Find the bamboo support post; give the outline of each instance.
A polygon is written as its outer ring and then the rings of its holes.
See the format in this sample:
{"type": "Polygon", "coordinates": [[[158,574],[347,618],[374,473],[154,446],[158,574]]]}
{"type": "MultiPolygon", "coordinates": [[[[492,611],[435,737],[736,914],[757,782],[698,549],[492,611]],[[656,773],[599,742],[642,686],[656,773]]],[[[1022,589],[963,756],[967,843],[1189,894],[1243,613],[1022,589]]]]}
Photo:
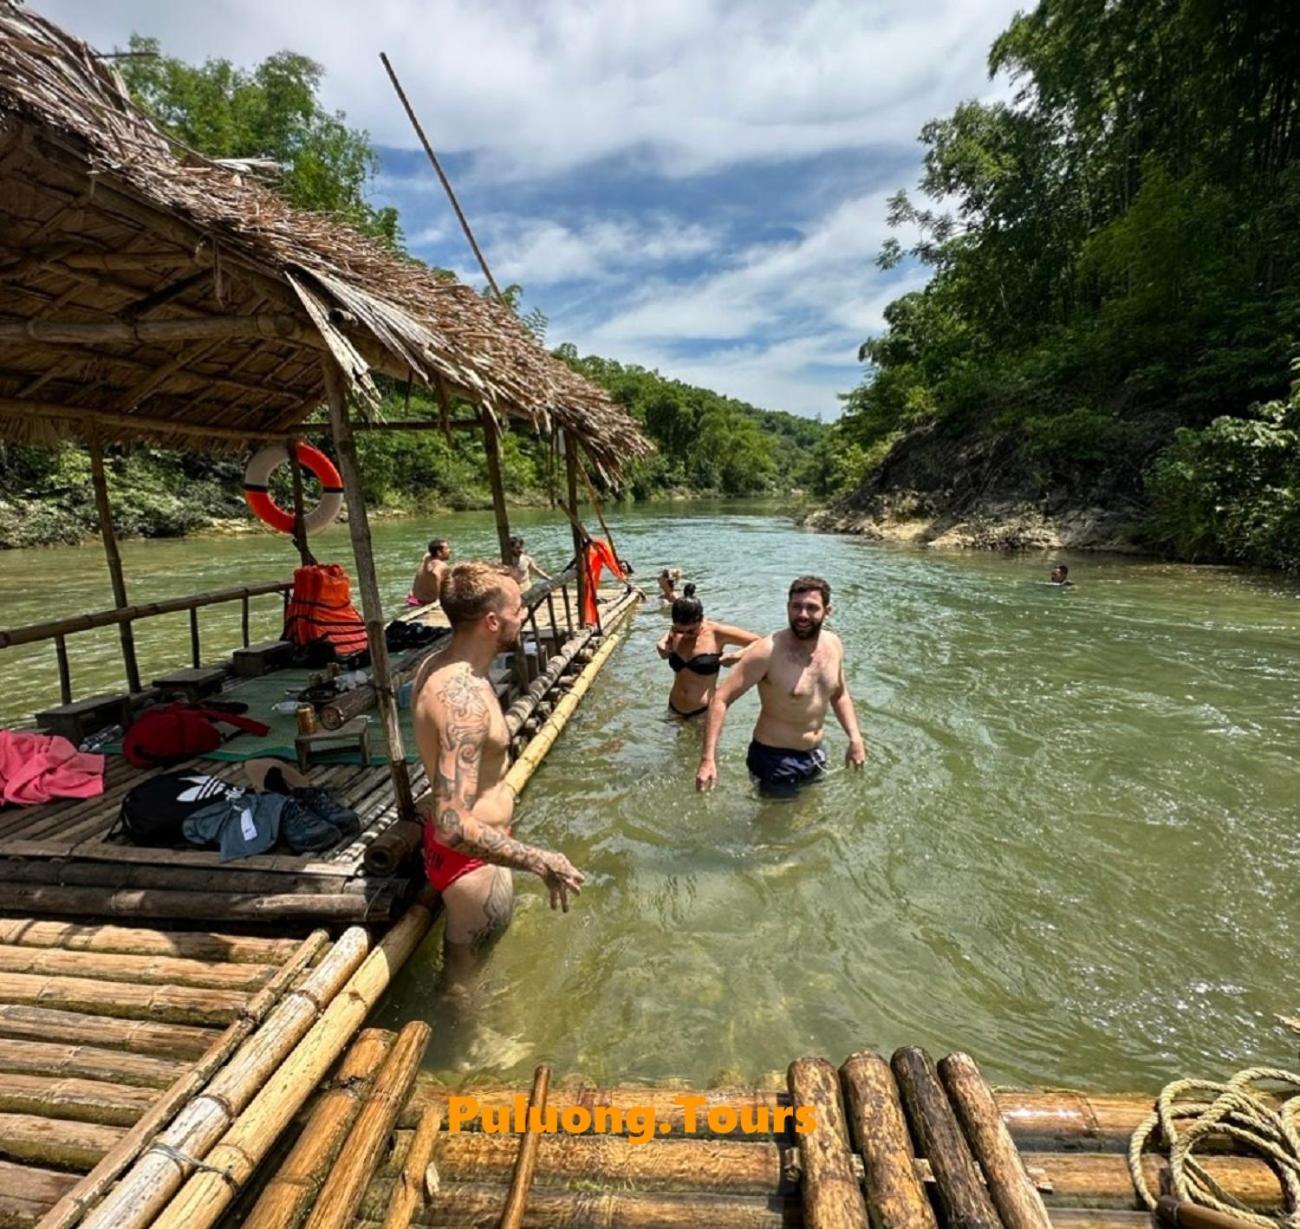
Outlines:
{"type": "Polygon", "coordinates": [[[928,1160],[935,1179],[937,1194],[948,1224],[955,1229],[999,1229],[997,1214],[990,1202],[974,1160],[939,1079],[932,1058],[920,1047],[902,1047],[894,1053],[891,1063],[905,1106],[909,1123],[919,1152],[928,1160]]]}
{"type": "Polygon", "coordinates": [[[619,557],[612,533],[605,519],[599,498],[585,466],[580,463],[579,470],[599,522],[612,552],[617,560],[619,557]]]}
{"type": "Polygon", "coordinates": [[[305,1229],[345,1229],[359,1206],[413,1082],[431,1035],[429,1024],[416,1020],[404,1026],[379,1072],[346,1140],[341,1156],[325,1181],[305,1229]]]}
{"type": "Polygon", "coordinates": [[[976,1160],[981,1168],[989,1194],[1005,1229],[1051,1229],[1048,1214],[977,1065],[968,1054],[952,1053],[938,1063],[938,1072],[976,1160]]]}
{"type": "Polygon", "coordinates": [[[622,622],[609,628],[603,643],[575,681],[572,687],[559,701],[554,710],[508,771],[504,784],[519,796],[601,670],[605,662],[620,642],[631,622],[639,597],[633,597],[622,610],[622,622]]]}
{"type": "Polygon", "coordinates": [[[394,1034],[376,1029],[363,1030],[346,1054],[329,1087],[318,1100],[296,1143],[243,1222],[244,1229],[297,1229],[312,1206],[379,1070],[395,1039],[394,1034]]]}
{"type": "MultiPolygon", "coordinates": [[[[120,610],[128,606],[123,568],[112,519],[102,446],[98,436],[93,436],[89,446],[93,487],[102,539],[110,577],[115,607],[120,610]]],[[[119,626],[122,656],[129,689],[133,694],[142,690],[131,621],[123,621],[119,626]]],[[[61,682],[64,676],[66,649],[60,649],[61,682]]],[[[59,646],[64,645],[60,637],[59,646]]]]}
{"type": "Polygon", "coordinates": [[[197,607],[192,607],[189,611],[189,628],[192,666],[196,669],[202,666],[201,653],[200,632],[197,607]]]}
{"type": "Polygon", "coordinates": [[[343,480],[348,511],[349,527],[360,586],[378,707],[389,753],[389,763],[399,814],[408,820],[414,816],[412,787],[405,757],[396,697],[392,684],[384,627],[384,612],[376,575],[357,451],[349,420],[348,399],[342,372],[330,356],[325,356],[323,366],[334,440],[343,480]]]}
{"type": "MultiPolygon", "coordinates": [[[[254,1034],[251,1028],[223,1039],[224,1053],[217,1063],[204,1062],[201,1080],[192,1072],[189,1085],[177,1088],[170,1113],[176,1115],[164,1132],[156,1134],[171,1115],[152,1124],[154,1134],[136,1141],[134,1165],[84,1221],[88,1229],[143,1229],[220,1137],[230,1123],[317,1020],[323,1004],[332,1003],[364,959],[370,943],[365,931],[358,927],[347,930],[300,986],[280,998],[254,1034]]],[[[50,1223],[45,1229],[74,1224],[73,1218],[50,1223]]],[[[96,1184],[102,1193],[103,1183],[92,1174],[96,1184]]],[[[79,1206],[84,1209],[90,1196],[84,1196],[79,1206]]]]}
{"type": "Polygon", "coordinates": [[[408,1153],[394,1187],[381,1229],[407,1229],[424,1198],[426,1170],[432,1158],[442,1121],[442,1113],[439,1107],[429,1106],[423,1111],[408,1153]]]}
{"type": "Polygon", "coordinates": [[[484,404],[480,409],[485,456],[501,559],[503,563],[509,564],[511,557],[509,541],[510,531],[500,461],[500,433],[496,420],[488,407],[484,404]]]}
{"type": "Polygon", "coordinates": [[[573,433],[567,430],[562,433],[566,468],[567,498],[567,512],[571,523],[573,546],[577,572],[577,597],[579,626],[582,624],[582,613],[585,607],[587,579],[583,555],[587,536],[580,526],[577,480],[578,472],[577,440],[573,433]]]}
{"type": "Polygon", "coordinates": [[[61,703],[66,705],[71,703],[73,699],[73,694],[66,638],[62,635],[55,636],[56,658],[59,676],[61,703]]]}
{"type": "Polygon", "coordinates": [[[788,1084],[792,1103],[798,1107],[811,1107],[815,1112],[815,1129],[797,1138],[801,1163],[801,1190],[804,1224],[810,1229],[867,1229],[867,1211],[853,1166],[836,1071],[825,1059],[799,1058],[788,1069],[788,1084]]]}
{"type": "Polygon", "coordinates": [[[292,492],[294,519],[292,538],[295,546],[299,553],[301,566],[313,565],[316,561],[310,550],[305,520],[302,468],[298,455],[298,442],[292,439],[286,444],[292,479],[292,492]]]}
{"type": "Polygon", "coordinates": [[[893,1073],[885,1059],[870,1051],[852,1054],[839,1069],[853,1141],[864,1163],[865,1193],[873,1229],[938,1229],[936,1218],[913,1163],[913,1150],[893,1073]]]}
{"type": "MultiPolygon", "coordinates": [[[[520,1229],[536,1166],[540,1132],[529,1129],[522,1136],[506,1202],[500,1224],[500,1229],[520,1229]]],[[[545,1111],[551,1072],[548,1066],[540,1065],[536,1068],[528,1102],[529,1118],[535,1106],[541,1114],[545,1111]]]]}
{"type": "Polygon", "coordinates": [[[157,1219],[154,1229],[207,1229],[219,1220],[235,1194],[244,1186],[264,1155],[319,1082],[390,983],[392,977],[427,933],[433,918],[428,908],[418,902],[395,924],[338,995],[334,997],[309,1032],[284,1059],[208,1155],[206,1169],[194,1174],[157,1219]]]}

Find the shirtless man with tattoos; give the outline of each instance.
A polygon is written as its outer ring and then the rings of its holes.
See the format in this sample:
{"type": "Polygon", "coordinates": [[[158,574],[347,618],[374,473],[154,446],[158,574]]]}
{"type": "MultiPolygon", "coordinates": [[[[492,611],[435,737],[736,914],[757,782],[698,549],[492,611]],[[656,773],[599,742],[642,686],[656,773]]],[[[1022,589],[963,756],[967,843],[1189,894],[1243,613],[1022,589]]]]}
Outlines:
{"type": "Polygon", "coordinates": [[[707,713],[703,749],[696,779],[697,790],[711,790],[717,781],[716,749],[729,705],[754,686],[759,685],[760,711],[746,763],[763,794],[790,795],[803,783],[819,778],[827,763],[822,739],[827,709],[831,709],[850,740],[845,763],[862,769],[867,755],[843,672],[843,648],[839,637],[821,627],[830,610],[830,585],[820,577],[801,576],[790,585],[787,607],[789,626],[748,646],[728,678],[714,691],[707,713]]]}
{"type": "Polygon", "coordinates": [[[578,893],[585,876],[561,854],[525,844],[509,835],[516,797],[505,783],[508,737],[503,714],[487,673],[495,656],[514,645],[525,613],[518,584],[505,567],[484,563],[464,563],[449,569],[439,597],[453,631],[449,644],[423,665],[414,684],[413,727],[420,754],[433,789],[419,804],[425,813],[424,850],[428,880],[441,895],[446,915],[444,942],[445,968],[449,983],[455,983],[476,966],[480,955],[508,926],[513,910],[512,868],[535,873],[548,885],[552,908],[568,909],[568,893],[578,893]]]}

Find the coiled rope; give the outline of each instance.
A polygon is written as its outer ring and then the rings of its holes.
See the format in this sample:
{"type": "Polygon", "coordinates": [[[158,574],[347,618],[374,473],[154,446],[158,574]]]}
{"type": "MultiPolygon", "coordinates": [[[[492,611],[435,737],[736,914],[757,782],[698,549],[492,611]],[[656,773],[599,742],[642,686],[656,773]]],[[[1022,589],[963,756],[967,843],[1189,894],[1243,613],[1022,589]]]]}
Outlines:
{"type": "Polygon", "coordinates": [[[1158,1203],[1147,1184],[1141,1160],[1144,1147],[1158,1130],[1160,1144],[1168,1149],[1169,1179],[1175,1196],[1232,1215],[1266,1229],[1300,1229],[1300,1133],[1297,1129],[1297,1115],[1300,1111],[1300,1075],[1266,1066],[1242,1070],[1225,1083],[1188,1079],[1172,1082],[1161,1091],[1154,1111],[1134,1132],[1128,1149],[1128,1166],[1137,1194],[1152,1212],[1158,1203]],[[1274,1217],[1257,1212],[1221,1188],[1192,1153],[1213,1137],[1226,1137],[1267,1159],[1281,1181],[1285,1211],[1274,1217]],[[1252,1086],[1262,1082],[1285,1086],[1280,1095],[1287,1097],[1278,1105],[1276,1091],[1269,1097],[1252,1086]]]}

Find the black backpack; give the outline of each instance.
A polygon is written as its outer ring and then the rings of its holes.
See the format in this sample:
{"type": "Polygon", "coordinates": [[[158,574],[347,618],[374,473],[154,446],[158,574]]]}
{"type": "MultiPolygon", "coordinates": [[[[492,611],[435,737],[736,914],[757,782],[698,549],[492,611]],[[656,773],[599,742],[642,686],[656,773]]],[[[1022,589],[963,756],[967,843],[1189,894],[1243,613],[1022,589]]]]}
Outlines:
{"type": "Polygon", "coordinates": [[[151,846],[184,846],[188,844],[181,829],[186,818],[200,810],[241,791],[238,787],[199,772],[177,772],[161,774],[145,780],[128,791],[122,801],[117,822],[109,836],[121,831],[135,844],[151,846]]]}

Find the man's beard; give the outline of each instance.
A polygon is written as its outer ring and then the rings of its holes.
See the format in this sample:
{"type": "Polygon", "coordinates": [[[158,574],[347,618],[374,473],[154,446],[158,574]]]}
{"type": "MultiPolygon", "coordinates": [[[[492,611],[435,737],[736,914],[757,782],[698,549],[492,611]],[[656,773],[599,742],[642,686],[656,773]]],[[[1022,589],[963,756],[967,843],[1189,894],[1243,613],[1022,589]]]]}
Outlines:
{"type": "Polygon", "coordinates": [[[789,626],[792,633],[799,640],[810,640],[817,637],[822,627],[823,620],[810,620],[808,626],[802,629],[796,625],[794,620],[790,620],[789,626]]]}

